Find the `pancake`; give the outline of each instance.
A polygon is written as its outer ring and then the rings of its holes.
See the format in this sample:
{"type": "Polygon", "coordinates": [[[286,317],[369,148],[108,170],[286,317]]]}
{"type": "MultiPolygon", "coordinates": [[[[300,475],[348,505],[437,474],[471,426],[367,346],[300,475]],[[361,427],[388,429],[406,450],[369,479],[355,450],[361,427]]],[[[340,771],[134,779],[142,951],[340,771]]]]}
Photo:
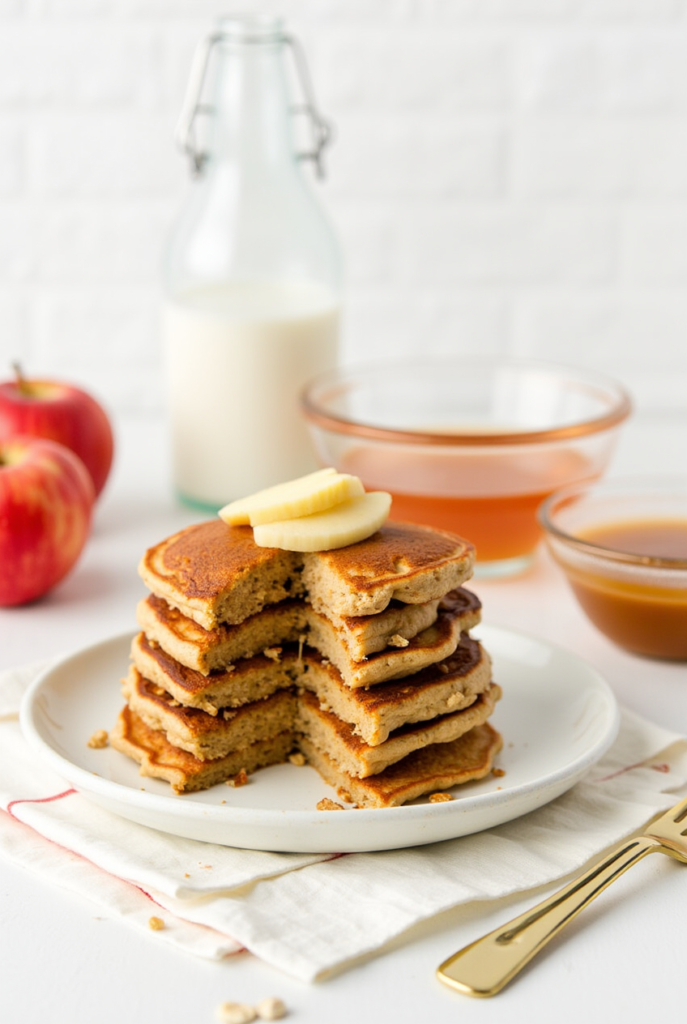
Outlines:
{"type": "Polygon", "coordinates": [[[191,753],[200,760],[209,760],[227,756],[233,751],[273,737],[287,730],[293,730],[298,698],[289,690],[279,690],[268,697],[233,709],[225,709],[221,715],[214,717],[199,709],[184,707],[156,684],[146,679],[132,666],[122,686],[123,694],[131,710],[150,728],[163,731],[171,744],[191,753]]]}
{"type": "Polygon", "coordinates": [[[390,680],[405,677],[417,672],[423,668],[444,659],[454,652],[460,640],[464,622],[461,603],[445,600],[439,607],[438,615],[434,623],[409,640],[397,639],[396,643],[357,662],[350,658],[327,617],[314,611],[310,615],[307,642],[335,665],[346,685],[352,688],[368,687],[390,680]]]}
{"type": "Polygon", "coordinates": [[[311,553],[305,556],[303,566],[303,581],[310,600],[316,610],[334,614],[355,616],[376,614],[387,608],[391,600],[395,599],[407,604],[419,604],[443,596],[468,580],[473,573],[475,552],[471,543],[451,533],[414,524],[389,521],[371,537],[354,544],[328,551],[311,553]]]}
{"type": "Polygon", "coordinates": [[[290,599],[266,607],[238,624],[230,625],[224,624],[208,630],[161,599],[151,595],[139,602],[137,609],[137,622],[150,640],[156,643],[181,664],[207,675],[218,670],[226,669],[239,659],[250,658],[275,645],[296,641],[307,629],[308,606],[302,601],[290,599]]]}
{"type": "Polygon", "coordinates": [[[346,687],[334,666],[325,664],[318,655],[304,654],[304,674],[299,677],[302,686],[316,694],[321,705],[333,711],[339,718],[353,726],[355,733],[371,746],[383,743],[392,731],[410,723],[430,720],[436,716],[460,710],[473,703],[477,695],[486,690],[491,681],[491,661],[488,654],[475,639],[463,636],[455,652],[446,659],[404,679],[382,683],[368,689],[346,687]]]}
{"type": "Polygon", "coordinates": [[[354,733],[353,728],[329,711],[323,710],[313,694],[302,694],[297,705],[296,729],[345,772],[360,779],[378,774],[415,751],[433,744],[450,742],[486,721],[501,695],[501,689],[492,683],[485,692],[478,696],[470,706],[460,711],[437,717],[428,722],[404,726],[392,733],[387,740],[377,746],[370,746],[354,733]]]}
{"type": "Polygon", "coordinates": [[[373,615],[382,611],[395,599],[408,604],[421,604],[442,597],[471,577],[474,561],[474,548],[470,543],[450,533],[405,523],[387,523],[368,539],[333,551],[298,553],[256,546],[249,526],[229,526],[218,519],[192,525],[147,550],[139,565],[139,572],[150,591],[209,630],[221,623],[236,624],[270,604],[289,598],[306,595],[315,609],[327,615],[350,616],[373,615]]]}
{"type": "Polygon", "coordinates": [[[444,597],[420,604],[406,604],[393,599],[385,610],[375,615],[338,617],[330,615],[333,624],[344,638],[347,650],[353,661],[360,661],[372,654],[383,650],[399,638],[409,640],[436,621],[440,605],[444,607],[449,601],[460,607],[461,628],[465,633],[481,621],[481,602],[475,594],[462,586],[452,590],[444,597]]]}
{"type": "Polygon", "coordinates": [[[144,677],[149,679],[187,707],[200,709],[214,716],[223,709],[238,706],[265,698],[278,690],[291,687],[294,682],[293,663],[297,655],[297,648],[291,650],[288,658],[282,658],[275,650],[273,658],[262,655],[244,659],[228,669],[207,676],[180,664],[163,650],[140,633],[133,639],[131,653],[133,663],[144,677]]]}
{"type": "Polygon", "coordinates": [[[238,623],[268,605],[303,593],[302,576],[302,556],[292,552],[258,547],[254,542],[252,529],[248,526],[229,526],[217,519],[189,526],[147,550],[139,564],[139,574],[152,593],[162,598],[207,629],[213,629],[219,622],[238,623]]]}
{"type": "Polygon", "coordinates": [[[329,784],[336,788],[340,798],[361,807],[380,808],[398,806],[427,794],[446,790],[469,781],[485,777],[492,769],[494,758],[502,746],[502,736],[488,723],[476,727],[452,742],[434,744],[420,749],[378,774],[363,779],[357,778],[341,770],[330,757],[304,736],[299,739],[299,746],[308,761],[329,784]]]}
{"type": "Polygon", "coordinates": [[[243,770],[249,773],[263,767],[285,761],[293,747],[293,732],[287,731],[270,738],[233,751],[224,757],[203,761],[171,744],[161,731],[150,728],[126,705],[122,710],[109,736],[111,746],[139,763],[140,775],[162,779],[168,782],[176,793],[199,791],[229,780],[243,770]]]}

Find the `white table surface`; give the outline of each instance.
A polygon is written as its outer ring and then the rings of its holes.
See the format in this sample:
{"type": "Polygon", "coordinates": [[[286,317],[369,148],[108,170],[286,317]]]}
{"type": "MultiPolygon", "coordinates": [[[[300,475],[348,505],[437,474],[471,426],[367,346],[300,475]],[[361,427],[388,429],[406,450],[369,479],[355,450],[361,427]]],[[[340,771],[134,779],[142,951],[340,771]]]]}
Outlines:
{"type": "MultiPolygon", "coordinates": [[[[299,983],[245,954],[217,963],[197,959],[157,943],[155,933],[140,933],[10,862],[0,851],[0,1023],[8,1024],[200,1024],[213,1021],[216,1005],[226,1000],[254,1002],[270,994],[286,1000],[294,1024],[442,1022],[526,1024],[657,1019],[670,1023],[684,1018],[683,974],[687,950],[687,871],[665,856],[647,859],[628,873],[582,914],[504,992],[491,1000],[475,1000],[453,992],[434,979],[435,968],[448,954],[525,909],[551,889],[486,906],[471,906],[435,918],[376,957],[329,980],[312,986],[299,983]]],[[[0,669],[66,652],[134,626],[134,605],[144,591],[135,569],[144,548],[200,516],[175,505],[170,492],[164,425],[151,419],[117,422],[118,455],[115,470],[97,512],[93,535],[76,570],[52,595],[30,607],[0,610],[0,669]]],[[[609,644],[582,616],[557,569],[542,548],[531,571],[519,578],[470,584],[482,599],[484,621],[532,633],[576,652],[603,672],[622,704],[675,731],[687,734],[687,666],[632,657],[609,644]]],[[[687,447],[687,423],[667,423],[627,426],[610,474],[675,471],[687,447]]]]}

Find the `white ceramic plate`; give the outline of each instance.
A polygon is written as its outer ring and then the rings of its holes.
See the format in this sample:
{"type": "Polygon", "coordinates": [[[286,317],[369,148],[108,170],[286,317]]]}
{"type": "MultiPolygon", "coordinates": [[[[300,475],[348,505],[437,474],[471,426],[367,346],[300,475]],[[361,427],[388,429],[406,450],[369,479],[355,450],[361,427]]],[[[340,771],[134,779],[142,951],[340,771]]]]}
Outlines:
{"type": "Polygon", "coordinates": [[[175,795],[167,783],[141,777],[133,761],[109,747],[94,751],[86,742],[96,730],[111,728],[122,705],[119,683],[127,668],[131,634],[117,636],[72,654],[37,679],[24,699],[21,720],[26,739],[52,769],[92,801],[125,818],[168,833],[229,846],[274,851],[327,852],[368,851],[420,845],[473,833],[518,817],[550,801],[571,787],[607,750],[617,734],[619,714],[615,698],[603,678],[589,665],[568,653],[532,637],[494,627],[481,626],[475,632],[493,658],[495,678],[504,692],[491,721],[504,737],[504,747],[496,763],[506,773],[454,788],[454,801],[432,804],[424,800],[398,808],[337,811],[316,811],[319,798],[336,795],[311,768],[280,764],[254,773],[249,785],[234,790],[222,784],[200,794],[175,795]]]}

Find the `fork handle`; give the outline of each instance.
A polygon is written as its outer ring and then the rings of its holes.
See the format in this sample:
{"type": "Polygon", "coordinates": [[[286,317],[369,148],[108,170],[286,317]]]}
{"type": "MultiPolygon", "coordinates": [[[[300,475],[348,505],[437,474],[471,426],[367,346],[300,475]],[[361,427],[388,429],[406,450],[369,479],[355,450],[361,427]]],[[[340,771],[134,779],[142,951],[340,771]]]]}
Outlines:
{"type": "Polygon", "coordinates": [[[440,965],[436,974],[442,982],[466,994],[484,997],[495,995],[571,920],[605,888],[631,866],[649,853],[660,848],[660,843],[648,837],[636,837],[619,846],[576,879],[531,909],[455,953],[440,965]]]}

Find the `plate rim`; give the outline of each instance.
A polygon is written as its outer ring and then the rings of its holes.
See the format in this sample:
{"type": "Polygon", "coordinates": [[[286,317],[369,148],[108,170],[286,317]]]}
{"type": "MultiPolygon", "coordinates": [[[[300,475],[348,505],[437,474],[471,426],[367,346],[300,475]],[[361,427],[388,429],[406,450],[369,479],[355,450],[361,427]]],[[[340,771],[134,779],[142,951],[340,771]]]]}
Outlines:
{"type": "MultiPolygon", "coordinates": [[[[40,673],[25,692],[20,709],[20,724],[26,740],[52,769],[71,783],[81,794],[168,816],[176,821],[223,823],[229,828],[252,826],[262,828],[270,825],[278,814],[282,827],[285,821],[299,827],[323,827],[337,812],[299,809],[251,808],[193,802],[193,794],[185,794],[179,802],[169,796],[131,788],[115,780],[97,775],[59,753],[41,734],[35,720],[38,697],[53,675],[73,660],[96,655],[106,647],[131,641],[138,631],[129,629],[100,639],[64,654],[40,673]]],[[[470,813],[486,812],[498,805],[523,801],[535,791],[555,788],[557,793],[543,801],[542,805],[569,789],[605,754],[617,737],[620,723],[620,708],[614,692],[599,670],[578,655],[533,634],[489,623],[482,623],[474,631],[496,660],[499,643],[506,644],[510,638],[528,641],[575,666],[606,700],[608,705],[608,720],[605,730],[590,747],[570,762],[544,775],[518,784],[512,788],[468,795],[456,800],[433,804],[414,804],[388,808],[356,808],[356,821],[372,823],[381,820],[391,823],[400,819],[408,824],[442,816],[463,818],[470,813]]],[[[529,807],[478,829],[493,827],[533,810],[529,807]]]]}

